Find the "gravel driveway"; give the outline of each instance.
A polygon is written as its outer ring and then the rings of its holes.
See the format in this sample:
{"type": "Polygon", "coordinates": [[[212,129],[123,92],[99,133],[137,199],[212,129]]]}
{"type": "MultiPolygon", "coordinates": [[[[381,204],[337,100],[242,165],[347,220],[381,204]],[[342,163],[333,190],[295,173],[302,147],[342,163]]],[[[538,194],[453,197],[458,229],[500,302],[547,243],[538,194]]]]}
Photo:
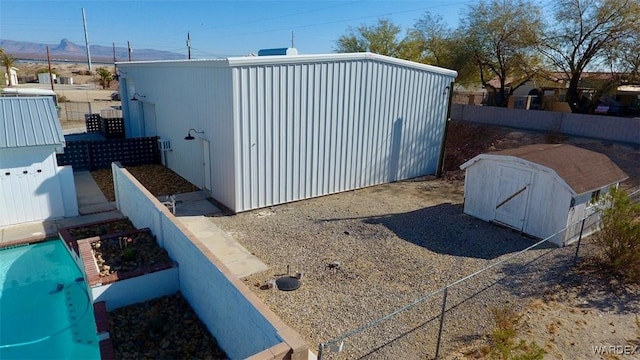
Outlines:
{"type": "MultiPolygon", "coordinates": [[[[213,221],[229,233],[271,268],[267,271],[244,279],[248,286],[277,314],[304,337],[315,352],[319,344],[331,340],[394,311],[422,297],[499,259],[531,245],[536,242],[511,230],[498,227],[463,214],[463,182],[422,178],[415,180],[398,182],[227,216],[214,217],[213,221]],[[265,288],[266,281],[286,274],[288,265],[292,274],[298,271],[303,272],[302,285],[298,290],[288,292],[265,288]]],[[[546,247],[531,251],[449,291],[448,308],[461,303],[448,313],[443,342],[443,351],[448,351],[459,345],[487,333],[492,323],[490,309],[506,305],[519,309],[531,295],[544,291],[543,281],[551,281],[553,272],[547,268],[563,270],[571,251],[546,247]],[[532,265],[524,269],[521,265],[543,255],[532,265]],[[522,274],[500,281],[505,275],[522,274]]],[[[412,309],[346,339],[343,354],[349,357],[421,359],[433,357],[442,297],[440,293],[412,309]]],[[[334,352],[325,352],[328,357],[336,356],[334,352]]]]}

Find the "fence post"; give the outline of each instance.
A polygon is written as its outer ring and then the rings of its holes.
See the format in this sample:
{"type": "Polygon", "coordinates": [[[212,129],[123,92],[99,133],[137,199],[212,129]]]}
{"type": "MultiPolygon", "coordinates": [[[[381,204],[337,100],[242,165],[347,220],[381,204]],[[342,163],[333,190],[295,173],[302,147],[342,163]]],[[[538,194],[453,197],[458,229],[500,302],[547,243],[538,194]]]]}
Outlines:
{"type": "Polygon", "coordinates": [[[323,351],[325,347],[325,344],[320,342],[318,350],[317,360],[322,360],[323,351]]]}
{"type": "Polygon", "coordinates": [[[437,360],[439,356],[439,352],[440,348],[442,332],[443,328],[445,314],[447,298],[448,290],[448,286],[444,287],[444,292],[442,306],[440,318],[440,322],[437,341],[435,356],[435,359],[437,360]]]}
{"type": "Polygon", "coordinates": [[[576,266],[578,257],[579,250],[581,243],[582,236],[583,234],[584,226],[586,218],[583,218],[581,223],[581,227],[578,241],[574,258],[573,265],[574,266],[576,266]]]}

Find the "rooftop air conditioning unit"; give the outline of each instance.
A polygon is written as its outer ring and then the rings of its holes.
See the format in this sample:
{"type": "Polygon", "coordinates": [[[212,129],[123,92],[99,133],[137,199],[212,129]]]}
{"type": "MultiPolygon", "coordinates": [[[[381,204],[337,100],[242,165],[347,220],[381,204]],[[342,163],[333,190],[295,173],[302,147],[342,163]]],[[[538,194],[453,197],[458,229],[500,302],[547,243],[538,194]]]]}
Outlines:
{"type": "Polygon", "coordinates": [[[158,146],[160,151],[171,151],[171,143],[169,139],[158,138],[158,146]]]}

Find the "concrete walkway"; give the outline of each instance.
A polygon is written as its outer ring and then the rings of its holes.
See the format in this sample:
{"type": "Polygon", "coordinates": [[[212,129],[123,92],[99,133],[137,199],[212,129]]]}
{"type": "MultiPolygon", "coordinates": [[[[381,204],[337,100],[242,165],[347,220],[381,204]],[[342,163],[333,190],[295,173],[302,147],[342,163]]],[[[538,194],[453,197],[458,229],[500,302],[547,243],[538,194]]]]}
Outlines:
{"type": "Polygon", "coordinates": [[[114,204],[108,201],[94,180],[89,171],[79,171],[74,173],[74,179],[78,203],[78,208],[80,215],[86,215],[116,210],[116,208],[114,204]]]}
{"type": "Polygon", "coordinates": [[[264,271],[268,269],[266,265],[235,240],[227,233],[210,221],[210,218],[203,216],[179,216],[178,220],[182,223],[226,266],[237,276],[240,278],[256,273],[264,271]]]}
{"type": "MultiPolygon", "coordinates": [[[[221,212],[218,208],[207,199],[207,195],[201,191],[193,192],[175,195],[176,203],[175,215],[180,222],[184,225],[226,266],[237,276],[241,278],[249,275],[267,270],[267,266],[235,240],[232,236],[222,230],[206,216],[221,212]]],[[[157,199],[164,202],[167,197],[161,196],[157,199]]]]}
{"type": "Polygon", "coordinates": [[[116,210],[90,215],[47,221],[40,221],[20,224],[10,226],[0,227],[0,244],[5,243],[32,238],[52,237],[57,235],[60,228],[91,223],[106,220],[123,218],[123,214],[116,210]]]}

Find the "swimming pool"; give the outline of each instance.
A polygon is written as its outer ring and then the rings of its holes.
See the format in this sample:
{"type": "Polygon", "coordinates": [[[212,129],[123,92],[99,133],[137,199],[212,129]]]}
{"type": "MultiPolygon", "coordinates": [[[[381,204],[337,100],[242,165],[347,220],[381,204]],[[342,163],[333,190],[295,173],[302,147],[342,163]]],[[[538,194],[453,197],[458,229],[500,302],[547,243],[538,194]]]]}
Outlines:
{"type": "Polygon", "coordinates": [[[93,313],[93,309],[82,274],[69,254],[64,244],[59,239],[35,244],[0,250],[0,359],[14,359],[37,358],[57,359],[64,358],[100,359],[100,354],[93,313]]]}

